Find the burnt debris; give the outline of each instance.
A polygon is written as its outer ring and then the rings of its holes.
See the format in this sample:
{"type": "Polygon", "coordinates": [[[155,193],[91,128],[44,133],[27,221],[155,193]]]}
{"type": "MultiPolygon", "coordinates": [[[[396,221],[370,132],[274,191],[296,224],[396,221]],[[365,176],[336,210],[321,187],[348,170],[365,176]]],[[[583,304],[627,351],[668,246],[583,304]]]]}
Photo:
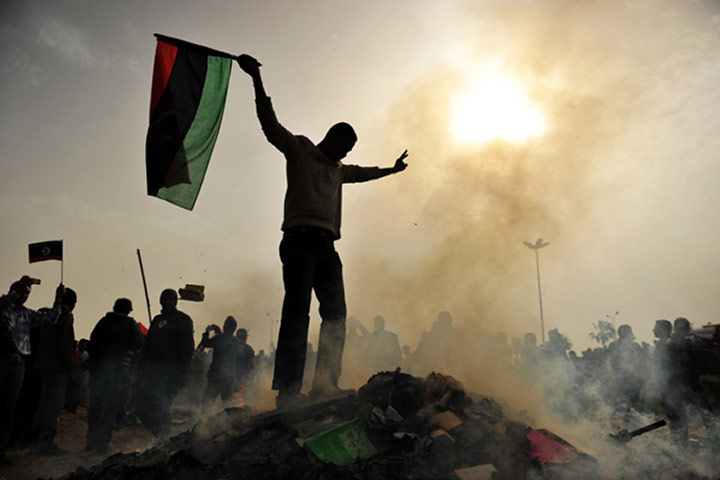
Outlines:
{"type": "Polygon", "coordinates": [[[114,455],[88,470],[81,468],[62,478],[80,480],[170,479],[177,480],[209,478],[383,479],[398,478],[429,479],[457,478],[474,467],[486,465],[481,469],[493,478],[508,479],[525,478],[533,472],[540,474],[552,463],[554,468],[580,468],[578,464],[592,464],[594,459],[577,451],[570,444],[548,432],[533,430],[530,426],[509,420],[495,401],[485,398],[469,398],[460,383],[451,377],[434,373],[423,379],[396,371],[375,374],[357,393],[326,401],[255,415],[247,408],[228,409],[197,424],[190,430],[169,439],[144,452],[114,455]],[[532,432],[563,446],[564,455],[553,452],[537,456],[538,446],[532,432]]]}

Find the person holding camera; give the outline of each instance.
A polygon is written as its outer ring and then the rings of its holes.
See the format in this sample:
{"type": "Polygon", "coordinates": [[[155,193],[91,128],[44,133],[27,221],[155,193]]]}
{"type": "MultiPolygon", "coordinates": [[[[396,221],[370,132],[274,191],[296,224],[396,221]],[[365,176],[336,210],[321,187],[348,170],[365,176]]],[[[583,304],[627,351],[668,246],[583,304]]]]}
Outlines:
{"type": "Polygon", "coordinates": [[[225,321],[222,330],[214,324],[207,327],[202,337],[200,347],[213,348],[212,360],[207,375],[207,383],[202,406],[207,409],[219,395],[224,403],[232,399],[233,395],[236,377],[235,372],[235,356],[238,345],[238,341],[234,335],[238,323],[232,316],[228,316],[225,321]],[[210,337],[210,332],[214,332],[214,336],[210,337]]]}
{"type": "Polygon", "coordinates": [[[7,317],[4,311],[0,311],[0,436],[0,465],[6,465],[12,463],[3,450],[7,443],[12,423],[12,417],[22,381],[21,367],[22,368],[20,353],[7,317]]]}
{"type": "Polygon", "coordinates": [[[31,292],[32,285],[36,285],[41,282],[26,275],[12,284],[7,294],[0,297],[0,311],[3,317],[2,331],[3,343],[0,359],[0,464],[7,464],[12,463],[4,452],[10,437],[13,425],[13,415],[24,380],[25,370],[25,362],[31,353],[30,333],[31,327],[46,324],[57,324],[61,314],[60,300],[65,290],[62,284],[57,287],[53,309],[34,310],[24,306],[31,292]]]}

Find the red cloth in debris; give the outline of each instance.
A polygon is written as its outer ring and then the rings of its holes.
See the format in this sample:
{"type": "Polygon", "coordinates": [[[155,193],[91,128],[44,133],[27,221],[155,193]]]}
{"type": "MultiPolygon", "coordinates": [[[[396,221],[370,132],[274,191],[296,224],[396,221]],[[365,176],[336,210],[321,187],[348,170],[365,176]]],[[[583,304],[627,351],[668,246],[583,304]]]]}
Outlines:
{"type": "Polygon", "coordinates": [[[579,455],[577,453],[557,441],[546,436],[537,430],[533,430],[525,436],[531,441],[530,451],[529,454],[532,459],[536,459],[543,464],[548,463],[567,463],[579,455]]]}

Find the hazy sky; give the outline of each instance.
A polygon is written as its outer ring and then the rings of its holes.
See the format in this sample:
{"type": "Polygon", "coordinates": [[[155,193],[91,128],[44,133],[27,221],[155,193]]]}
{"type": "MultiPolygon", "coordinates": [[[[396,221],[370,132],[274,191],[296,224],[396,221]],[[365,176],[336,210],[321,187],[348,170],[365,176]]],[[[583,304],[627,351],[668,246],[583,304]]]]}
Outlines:
{"type": "MultiPolygon", "coordinates": [[[[457,325],[506,331],[511,337],[539,329],[534,256],[521,242],[542,237],[551,243],[541,253],[546,327],[558,327],[580,348],[588,347],[591,323],[619,310],[618,322],[632,325],[638,338],[650,341],[654,319],[686,316],[696,325],[717,321],[718,231],[720,124],[720,1],[445,1],[153,1],[5,1],[0,4],[0,221],[2,225],[0,288],[26,273],[43,279],[27,303],[35,309],[49,304],[60,275],[59,262],[27,263],[27,243],[63,238],[65,283],[77,290],[76,336],[85,337],[118,296],[133,299],[136,319],[147,323],[136,248],[142,251],[154,314],[161,289],[192,283],[206,284],[206,302],[179,306],[194,318],[196,333],[232,314],[250,330],[250,344],[267,349],[271,321],[278,321],[282,297],[281,267],[277,252],[285,184],[283,157],[264,140],[255,116],[251,83],[235,64],[232,72],[223,125],[195,211],[189,212],[145,194],[144,150],[156,32],[258,58],[279,119],[289,129],[319,142],[328,126],[343,119],[354,125],[360,138],[347,163],[387,166],[407,147],[410,167],[403,174],[344,188],[343,238],[336,244],[344,263],[349,312],[369,326],[375,313],[385,314],[388,327],[413,347],[441,310],[452,311],[457,325]],[[522,141],[458,142],[453,132],[455,103],[489,76],[518,87],[545,119],[545,133],[522,141]]],[[[477,104],[492,126],[514,110],[499,101],[477,104]]],[[[312,333],[319,325],[314,303],[312,333]]]]}

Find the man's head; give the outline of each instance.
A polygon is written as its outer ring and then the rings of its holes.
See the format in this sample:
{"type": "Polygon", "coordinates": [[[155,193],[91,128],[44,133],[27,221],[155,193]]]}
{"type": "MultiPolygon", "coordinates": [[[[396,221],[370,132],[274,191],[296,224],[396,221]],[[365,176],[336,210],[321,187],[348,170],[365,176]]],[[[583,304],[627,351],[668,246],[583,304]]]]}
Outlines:
{"type": "Polygon", "coordinates": [[[562,337],[558,329],[552,329],[548,332],[548,336],[549,342],[556,342],[560,341],[562,337]]]}
{"type": "Polygon", "coordinates": [[[233,316],[228,316],[225,321],[223,327],[223,332],[226,334],[230,334],[232,335],[235,331],[237,327],[237,322],[234,318],[233,316]]]}
{"type": "Polygon", "coordinates": [[[530,332],[531,333],[526,333],[524,336],[524,343],[526,347],[530,347],[530,348],[538,346],[537,345],[537,338],[535,334],[530,332]]]}
{"type": "Polygon", "coordinates": [[[17,306],[22,306],[27,300],[31,292],[31,286],[25,282],[17,281],[11,285],[8,293],[15,291],[19,295],[14,304],[17,306]]]}
{"type": "Polygon", "coordinates": [[[113,308],[113,312],[122,314],[127,315],[132,311],[132,304],[130,299],[124,298],[118,298],[115,302],[113,308]]]}
{"type": "Polygon", "coordinates": [[[334,161],[338,162],[344,158],[352,149],[357,141],[357,136],[352,126],[345,122],[341,122],[332,126],[328,131],[322,141],[318,144],[318,148],[329,158],[334,161]]]}
{"type": "Polygon", "coordinates": [[[672,324],[669,320],[661,319],[656,321],[653,331],[655,337],[659,339],[667,339],[671,336],[672,330],[672,324]]]}
{"type": "Polygon", "coordinates": [[[163,309],[175,309],[177,304],[178,298],[177,292],[172,289],[165,289],[161,294],[160,299],[160,303],[163,309]]]}
{"type": "Polygon", "coordinates": [[[676,335],[681,336],[687,336],[690,332],[690,323],[687,318],[681,317],[674,320],[674,330],[676,335]]]}
{"type": "Polygon", "coordinates": [[[447,311],[443,311],[439,313],[438,312],[438,317],[437,324],[438,322],[438,327],[447,328],[452,327],[452,315],[447,311]]]}
{"type": "Polygon", "coordinates": [[[65,290],[60,299],[60,303],[67,311],[72,312],[76,304],[77,300],[77,296],[75,291],[69,288],[65,288],[65,290]]]}
{"type": "Polygon", "coordinates": [[[241,328],[237,330],[236,337],[242,342],[240,343],[245,343],[248,337],[248,333],[246,329],[245,328],[241,328]]]}
{"type": "Polygon", "coordinates": [[[375,330],[380,331],[384,330],[385,324],[385,320],[383,316],[379,315],[374,318],[374,326],[375,330]]]}
{"type": "Polygon", "coordinates": [[[634,335],[632,331],[632,329],[629,325],[623,324],[625,325],[621,325],[618,329],[618,335],[620,340],[626,340],[630,341],[634,339],[634,335]]]}

